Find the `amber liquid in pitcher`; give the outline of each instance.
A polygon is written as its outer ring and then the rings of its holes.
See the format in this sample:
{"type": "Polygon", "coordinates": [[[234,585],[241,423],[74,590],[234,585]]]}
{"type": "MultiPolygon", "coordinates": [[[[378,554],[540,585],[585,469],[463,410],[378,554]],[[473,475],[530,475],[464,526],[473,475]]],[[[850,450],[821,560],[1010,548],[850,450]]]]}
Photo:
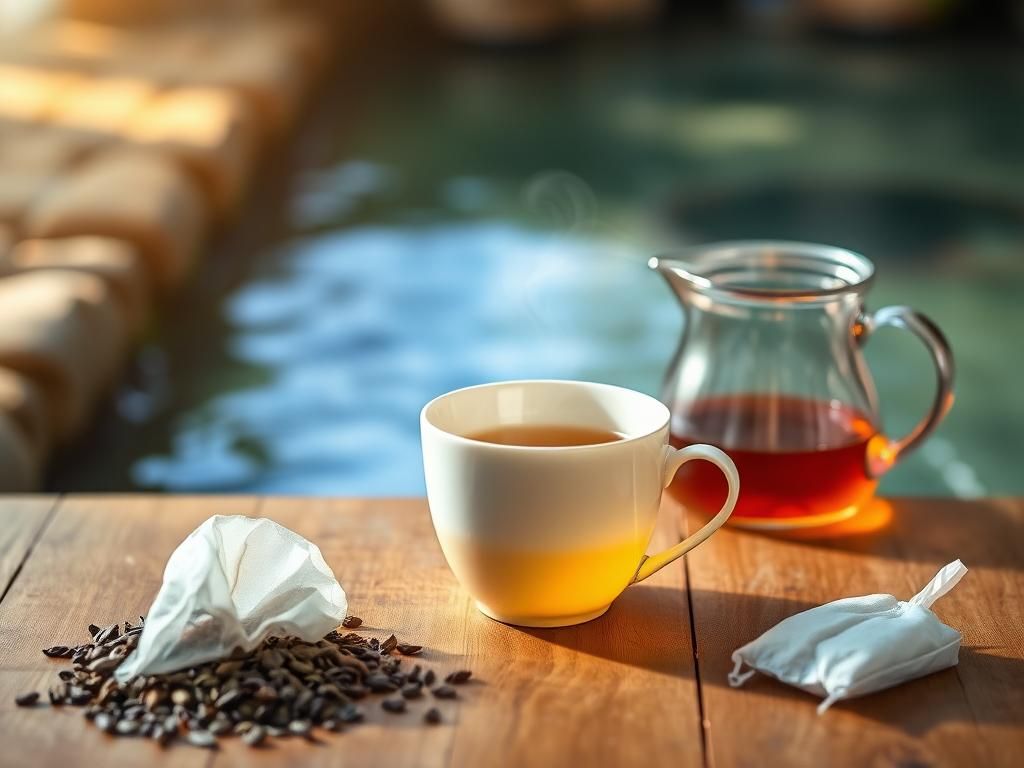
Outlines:
{"type": "MultiPolygon", "coordinates": [[[[869,453],[884,442],[868,418],[848,405],[795,397],[740,394],[705,398],[685,409],[685,430],[677,434],[674,420],[671,441],[677,448],[704,441],[723,449],[734,460],[742,483],[739,498],[730,522],[747,527],[778,528],[824,525],[851,517],[873,493],[878,481],[867,474],[869,453]]],[[[726,498],[727,488],[723,474],[708,462],[691,461],[678,470],[669,492],[687,508],[710,516],[717,512],[726,498]]]]}

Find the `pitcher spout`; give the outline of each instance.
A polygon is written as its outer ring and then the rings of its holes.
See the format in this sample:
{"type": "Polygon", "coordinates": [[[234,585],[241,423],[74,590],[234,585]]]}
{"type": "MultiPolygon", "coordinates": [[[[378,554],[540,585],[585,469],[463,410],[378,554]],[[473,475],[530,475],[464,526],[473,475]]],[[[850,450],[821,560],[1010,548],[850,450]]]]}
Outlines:
{"type": "Polygon", "coordinates": [[[712,287],[711,280],[699,274],[691,263],[680,259],[661,256],[653,256],[648,261],[648,267],[661,275],[678,297],[690,292],[707,290],[712,287]]]}

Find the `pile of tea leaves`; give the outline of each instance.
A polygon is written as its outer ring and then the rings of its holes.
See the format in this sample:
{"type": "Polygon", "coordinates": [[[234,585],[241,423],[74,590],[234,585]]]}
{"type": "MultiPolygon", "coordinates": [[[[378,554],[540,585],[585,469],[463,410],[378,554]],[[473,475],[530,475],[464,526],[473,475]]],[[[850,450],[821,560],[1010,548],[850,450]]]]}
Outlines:
{"type": "MultiPolygon", "coordinates": [[[[216,749],[219,737],[237,736],[250,747],[258,747],[269,738],[292,737],[312,738],[316,728],[337,732],[364,719],[363,702],[378,699],[383,710],[398,716],[418,708],[425,724],[439,724],[444,719],[436,701],[458,698],[456,687],[470,681],[470,670],[456,670],[442,679],[415,659],[407,672],[402,657],[419,657],[422,647],[398,642],[394,634],[382,641],[353,632],[363,621],[352,615],[342,625],[315,644],[292,637],[270,637],[249,653],[238,650],[229,657],[172,673],[136,677],[122,686],[112,674],[135,647],[145,623],[103,626],[90,625],[91,641],[80,645],[49,647],[42,652],[49,657],[70,659],[73,667],[59,672],[60,683],[47,691],[51,706],[83,706],[85,716],[101,730],[116,736],[149,738],[164,746],[176,742],[216,749]]],[[[19,706],[36,706],[41,698],[38,692],[28,692],[15,698],[19,706]]]]}

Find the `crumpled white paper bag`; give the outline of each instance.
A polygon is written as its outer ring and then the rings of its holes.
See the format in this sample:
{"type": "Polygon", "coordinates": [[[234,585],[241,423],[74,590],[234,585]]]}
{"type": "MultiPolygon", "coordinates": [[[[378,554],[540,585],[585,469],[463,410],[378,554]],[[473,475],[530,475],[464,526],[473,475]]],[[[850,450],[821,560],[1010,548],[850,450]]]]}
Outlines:
{"type": "Polygon", "coordinates": [[[316,545],[271,520],[219,515],[207,519],[180,544],[167,562],[161,588],[149,611],[137,647],[116,670],[115,676],[122,684],[139,675],[169,672],[228,656],[237,646],[249,651],[270,635],[293,635],[309,642],[317,641],[345,620],[347,597],[316,545]]]}
{"type": "Polygon", "coordinates": [[[758,672],[824,698],[817,711],[821,714],[837,701],[873,692],[956,665],[961,641],[960,633],[940,621],[930,609],[931,605],[955,586],[968,570],[959,559],[945,566],[917,595],[907,601],[901,601],[891,595],[877,594],[834,601],[791,616],[733,653],[734,670],[728,676],[730,685],[737,688],[758,672]]]}

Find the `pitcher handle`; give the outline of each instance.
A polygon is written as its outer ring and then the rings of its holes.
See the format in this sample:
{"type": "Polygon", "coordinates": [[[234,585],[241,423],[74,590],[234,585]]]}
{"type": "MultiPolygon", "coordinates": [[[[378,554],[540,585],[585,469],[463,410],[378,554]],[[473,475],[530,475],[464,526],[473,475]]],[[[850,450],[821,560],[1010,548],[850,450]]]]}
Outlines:
{"type": "Polygon", "coordinates": [[[703,460],[711,462],[725,475],[728,485],[727,498],[718,513],[706,524],[695,533],[668,549],[653,555],[645,555],[631,583],[638,583],[688,552],[706,540],[726,522],[735,507],[739,491],[739,475],[734,463],[723,451],[710,445],[697,444],[681,449],[677,449],[671,446],[665,446],[664,463],[663,486],[668,486],[681,466],[691,460],[703,460]]]}
{"type": "Polygon", "coordinates": [[[865,343],[872,333],[882,326],[890,326],[910,331],[923,342],[932,357],[937,377],[937,389],[929,410],[925,416],[906,436],[895,440],[889,439],[878,454],[870,457],[867,463],[867,471],[873,477],[877,478],[893,467],[905,454],[914,450],[939,424],[953,405],[954,362],[950,346],[941,330],[926,316],[906,306],[887,306],[869,314],[862,314],[855,327],[855,334],[859,342],[865,343]]]}

